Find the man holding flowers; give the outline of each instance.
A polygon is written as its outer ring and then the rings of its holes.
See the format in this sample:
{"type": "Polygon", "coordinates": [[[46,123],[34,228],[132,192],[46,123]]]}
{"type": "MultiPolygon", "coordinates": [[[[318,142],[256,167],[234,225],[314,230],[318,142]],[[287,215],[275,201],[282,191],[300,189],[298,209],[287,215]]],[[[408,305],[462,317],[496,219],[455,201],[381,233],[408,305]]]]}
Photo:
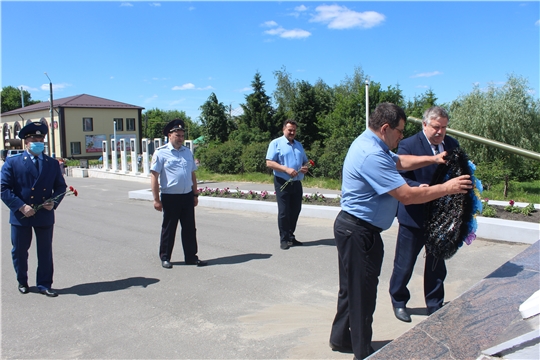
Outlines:
{"type": "Polygon", "coordinates": [[[297,123],[293,119],[288,119],[284,122],[283,129],[283,136],[272,141],[269,145],[266,157],[266,163],[267,167],[273,170],[274,178],[274,184],[278,206],[278,225],[280,237],[280,249],[287,250],[291,246],[299,246],[303,245],[300,241],[296,240],[294,233],[296,228],[298,218],[301,211],[303,191],[301,181],[308,170],[308,159],[303,148],[302,144],[295,139],[297,127],[297,123]]]}
{"type": "Polygon", "coordinates": [[[18,282],[18,289],[21,294],[27,294],[29,290],[27,271],[28,271],[28,251],[31,244],[33,228],[36,235],[36,240],[38,263],[36,282],[39,292],[49,297],[56,297],[57,293],[51,289],[53,278],[53,260],[52,249],[53,231],[55,219],[54,211],[62,200],[67,187],[57,160],[43,154],[44,146],[44,138],[48,131],[47,125],[39,122],[31,122],[22,128],[18,135],[24,142],[25,152],[7,158],[1,170],[1,199],[10,209],[10,215],[12,250],[12,258],[18,282]]]}

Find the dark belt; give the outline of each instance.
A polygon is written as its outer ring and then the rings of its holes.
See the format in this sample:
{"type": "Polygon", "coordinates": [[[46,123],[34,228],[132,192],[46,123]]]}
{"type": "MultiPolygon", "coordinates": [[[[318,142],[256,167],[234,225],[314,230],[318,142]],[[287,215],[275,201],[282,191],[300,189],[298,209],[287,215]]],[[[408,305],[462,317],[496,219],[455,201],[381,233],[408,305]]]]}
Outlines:
{"type": "Polygon", "coordinates": [[[373,232],[381,233],[382,229],[371,224],[363,220],[344,211],[339,211],[341,212],[337,215],[344,220],[355,224],[366,228],[373,232]]]}

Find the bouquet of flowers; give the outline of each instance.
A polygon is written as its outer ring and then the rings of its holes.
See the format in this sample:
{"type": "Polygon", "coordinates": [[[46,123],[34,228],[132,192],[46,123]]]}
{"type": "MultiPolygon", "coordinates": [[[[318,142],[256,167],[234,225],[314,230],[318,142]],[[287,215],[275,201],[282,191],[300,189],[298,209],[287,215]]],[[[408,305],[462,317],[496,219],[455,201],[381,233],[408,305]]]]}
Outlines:
{"type": "Polygon", "coordinates": [[[78,192],[77,191],[73,186],[69,186],[68,190],[45,201],[42,204],[34,206],[33,208],[36,212],[40,209],[44,207],[44,205],[53,202],[55,203],[59,201],[59,198],[60,200],[62,196],[67,196],[71,195],[78,196],[78,192]]]}
{"type": "MultiPolygon", "coordinates": [[[[287,185],[293,181],[294,181],[292,177],[284,183],[280,188],[281,192],[282,191],[287,187],[287,185]]],[[[309,168],[313,166],[315,166],[315,164],[313,160],[309,160],[304,166],[307,166],[309,168]]]]}

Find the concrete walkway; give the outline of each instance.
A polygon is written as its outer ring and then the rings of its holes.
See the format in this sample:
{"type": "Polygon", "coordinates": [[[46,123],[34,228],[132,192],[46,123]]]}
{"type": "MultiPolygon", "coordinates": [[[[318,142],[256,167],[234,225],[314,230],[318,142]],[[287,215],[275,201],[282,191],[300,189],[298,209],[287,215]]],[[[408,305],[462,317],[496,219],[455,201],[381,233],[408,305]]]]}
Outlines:
{"type": "MultiPolygon", "coordinates": [[[[200,268],[183,265],[182,243],[178,240],[173,256],[173,270],[162,269],[157,255],[162,214],[153,209],[151,202],[129,199],[128,192],[149,188],[147,184],[130,181],[71,177],[66,180],[79,191],[79,196],[66,198],[57,211],[54,243],[55,279],[53,286],[61,295],[56,298],[48,298],[37,293],[35,288],[27,295],[19,295],[10,256],[10,231],[7,206],[2,206],[1,285],[2,309],[2,359],[31,358],[50,359],[87,358],[118,359],[125,358],[150,359],[351,359],[352,355],[333,352],[328,347],[329,331],[336,308],[338,285],[337,253],[333,239],[333,219],[308,217],[301,213],[296,236],[305,246],[280,251],[276,216],[268,213],[200,207],[196,210],[200,259],[208,260],[209,266],[200,268]]],[[[448,263],[448,277],[446,281],[446,300],[451,301],[526,248],[526,244],[480,240],[460,250],[448,263]]],[[[407,324],[394,319],[388,292],[396,235],[395,227],[382,233],[385,244],[385,254],[374,321],[374,347],[379,348],[426,319],[422,291],[423,264],[420,258],[409,286],[413,296],[409,304],[414,322],[407,324]]],[[[34,243],[30,251],[29,265],[30,285],[34,286],[36,263],[34,243]]]]}

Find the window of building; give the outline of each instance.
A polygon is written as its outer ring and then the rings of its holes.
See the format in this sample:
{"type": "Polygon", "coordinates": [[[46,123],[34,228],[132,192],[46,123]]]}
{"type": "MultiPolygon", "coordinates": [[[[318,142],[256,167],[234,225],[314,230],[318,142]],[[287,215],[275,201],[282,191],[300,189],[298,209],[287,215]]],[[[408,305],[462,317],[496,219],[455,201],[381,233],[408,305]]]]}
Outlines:
{"type": "Polygon", "coordinates": [[[81,142],[71,142],[70,144],[71,150],[71,154],[74,155],[81,154],[81,142]]]}
{"type": "Polygon", "coordinates": [[[114,121],[116,125],[116,131],[123,131],[124,127],[123,126],[123,119],[121,118],[115,118],[114,121]]]}
{"type": "Polygon", "coordinates": [[[129,131],[135,131],[135,119],[133,118],[127,118],[126,121],[126,130],[129,131]]]}
{"type": "Polygon", "coordinates": [[[93,118],[83,118],[83,131],[93,131],[93,118]]]}

